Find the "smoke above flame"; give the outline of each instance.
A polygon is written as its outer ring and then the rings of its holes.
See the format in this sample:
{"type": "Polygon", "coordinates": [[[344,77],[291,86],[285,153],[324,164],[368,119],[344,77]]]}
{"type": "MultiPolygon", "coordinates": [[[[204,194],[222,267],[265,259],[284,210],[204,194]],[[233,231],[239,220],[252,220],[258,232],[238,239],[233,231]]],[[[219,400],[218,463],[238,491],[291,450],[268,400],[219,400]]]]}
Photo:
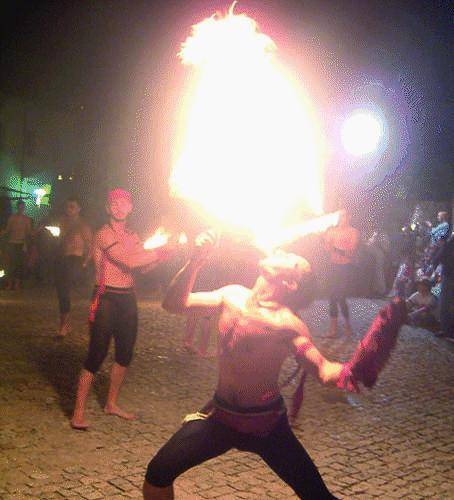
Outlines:
{"type": "Polygon", "coordinates": [[[236,15],[233,11],[234,3],[226,16],[215,15],[193,26],[191,34],[182,45],[179,55],[182,63],[189,67],[190,79],[181,112],[175,146],[176,155],[170,180],[171,195],[187,200],[218,226],[250,231],[259,242],[266,235],[281,233],[287,219],[295,209],[314,215],[322,214],[322,154],[321,133],[312,109],[303,88],[295,82],[277,60],[277,46],[270,37],[260,32],[255,21],[244,14],[236,15]]]}

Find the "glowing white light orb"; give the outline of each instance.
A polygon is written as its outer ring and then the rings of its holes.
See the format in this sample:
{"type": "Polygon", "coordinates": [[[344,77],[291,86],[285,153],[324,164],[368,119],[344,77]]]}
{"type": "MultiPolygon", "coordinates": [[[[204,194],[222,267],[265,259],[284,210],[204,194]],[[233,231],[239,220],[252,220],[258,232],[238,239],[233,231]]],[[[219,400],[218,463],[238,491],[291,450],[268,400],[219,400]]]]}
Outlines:
{"type": "Polygon", "coordinates": [[[381,120],[369,112],[363,110],[359,110],[346,119],[341,130],[341,137],[343,145],[347,152],[355,156],[359,156],[369,154],[376,150],[383,136],[383,124],[381,120]]]}

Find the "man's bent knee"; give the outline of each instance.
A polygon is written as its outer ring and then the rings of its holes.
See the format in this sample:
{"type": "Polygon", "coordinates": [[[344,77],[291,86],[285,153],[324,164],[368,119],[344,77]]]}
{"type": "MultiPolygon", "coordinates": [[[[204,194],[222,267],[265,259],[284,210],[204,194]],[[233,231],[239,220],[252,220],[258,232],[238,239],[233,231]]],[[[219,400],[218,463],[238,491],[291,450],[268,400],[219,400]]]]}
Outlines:
{"type": "Polygon", "coordinates": [[[162,460],[156,457],[154,457],[148,465],[147,470],[145,477],[145,482],[154,487],[160,489],[171,487],[174,481],[175,477],[172,473],[170,468],[165,466],[162,460]]]}
{"type": "Polygon", "coordinates": [[[143,489],[143,496],[144,500],[173,500],[174,496],[173,485],[167,486],[162,487],[153,485],[148,482],[148,478],[144,480],[143,489]]]}
{"type": "Polygon", "coordinates": [[[92,373],[94,375],[98,372],[106,356],[97,358],[88,357],[83,366],[87,371],[92,373]]]}
{"type": "Polygon", "coordinates": [[[133,352],[131,351],[132,352],[119,353],[115,353],[115,362],[119,365],[125,368],[129,367],[132,361],[133,356],[133,352]]]}

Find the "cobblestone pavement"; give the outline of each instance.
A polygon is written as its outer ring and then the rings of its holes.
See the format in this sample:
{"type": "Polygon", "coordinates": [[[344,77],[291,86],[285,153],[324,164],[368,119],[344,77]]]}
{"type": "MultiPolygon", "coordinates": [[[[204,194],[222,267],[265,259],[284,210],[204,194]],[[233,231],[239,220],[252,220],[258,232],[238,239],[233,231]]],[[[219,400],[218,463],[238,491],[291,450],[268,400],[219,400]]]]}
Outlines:
{"type": "MultiPolygon", "coordinates": [[[[120,398],[124,408],[137,411],[138,419],[130,423],[102,413],[107,389],[110,359],[105,362],[89,401],[88,414],[91,426],[87,432],[72,431],[69,426],[77,377],[87,348],[86,316],[88,301],[79,297],[74,304],[73,330],[64,341],[55,340],[56,308],[54,292],[49,288],[12,292],[0,291],[0,498],[71,498],[96,499],[139,498],[144,472],[149,459],[177,428],[183,416],[197,409],[210,397],[216,378],[216,360],[201,360],[186,353],[181,346],[183,319],[162,312],[157,301],[150,298],[140,300],[140,331],[135,357],[120,398]]],[[[375,389],[354,397],[319,385],[313,380],[307,381],[305,401],[295,431],[315,461],[332,492],[340,498],[454,498],[453,382],[454,346],[424,330],[403,327],[395,353],[375,389]]],[[[177,498],[190,499],[208,498],[239,499],[294,498],[293,492],[285,485],[254,455],[232,451],[185,474],[176,483],[177,498]]],[[[322,337],[327,324],[326,302],[317,302],[305,316],[321,351],[333,359],[346,360],[382,302],[356,298],[352,303],[355,332],[354,339],[327,340],[322,337]]],[[[291,359],[285,369],[293,368],[291,359]]]]}

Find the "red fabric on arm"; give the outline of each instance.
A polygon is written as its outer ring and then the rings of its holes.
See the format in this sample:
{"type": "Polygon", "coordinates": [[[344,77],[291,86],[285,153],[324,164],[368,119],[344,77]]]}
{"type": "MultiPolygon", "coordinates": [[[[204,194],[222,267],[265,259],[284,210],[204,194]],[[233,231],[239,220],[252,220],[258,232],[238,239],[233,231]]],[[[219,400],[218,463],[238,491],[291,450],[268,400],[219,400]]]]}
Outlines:
{"type": "Polygon", "coordinates": [[[405,301],[399,298],[395,298],[382,309],[381,309],[373,321],[366,334],[360,342],[347,365],[355,381],[360,382],[369,388],[373,387],[377,380],[379,374],[384,367],[394,349],[401,326],[407,321],[407,311],[405,301]]]}

